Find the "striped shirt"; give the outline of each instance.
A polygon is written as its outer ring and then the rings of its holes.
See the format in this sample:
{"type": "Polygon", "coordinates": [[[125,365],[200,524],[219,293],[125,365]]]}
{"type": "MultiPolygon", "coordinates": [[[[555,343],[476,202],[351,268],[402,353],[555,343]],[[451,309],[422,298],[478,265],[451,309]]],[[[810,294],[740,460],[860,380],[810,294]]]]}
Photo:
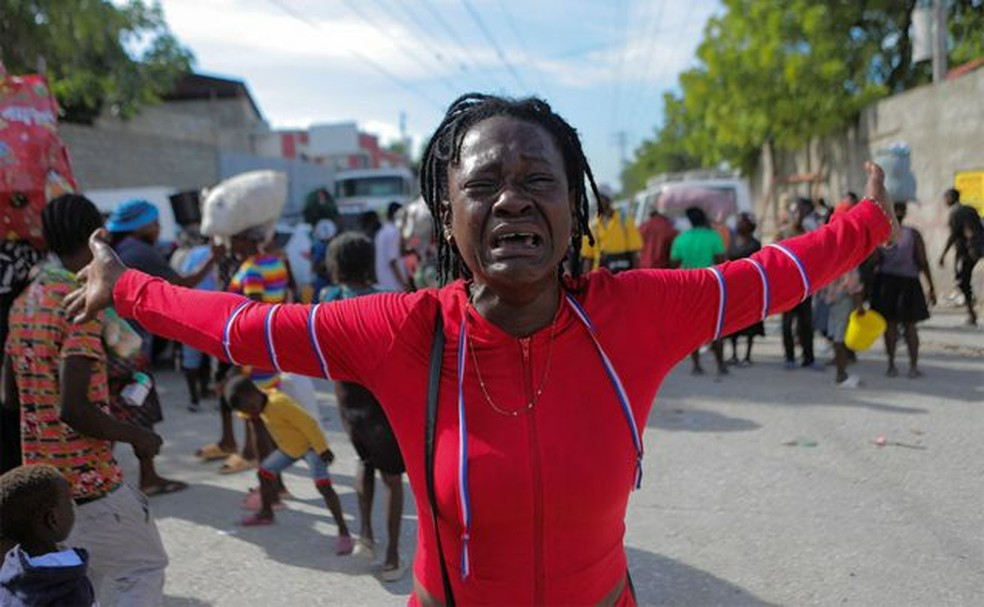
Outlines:
{"type": "MultiPolygon", "coordinates": [[[[283,303],[287,299],[288,271],[282,257],[277,255],[257,254],[246,259],[232,277],[228,290],[267,303],[283,303]]],[[[272,370],[263,370],[254,367],[250,371],[251,380],[261,389],[271,389],[279,387],[279,374],[272,370]]]]}
{"type": "Polygon", "coordinates": [[[112,453],[112,442],[82,435],[60,420],[60,364],[66,357],[79,356],[92,360],[88,397],[89,406],[101,406],[109,401],[106,358],[102,340],[103,316],[82,325],[71,324],[66,317],[62,301],[76,286],[73,275],[63,269],[48,266],[38,277],[15,302],[9,317],[10,329],[5,352],[11,360],[21,407],[21,438],[24,464],[49,464],[55,466],[71,484],[74,499],[94,499],[106,495],[122,483],[123,474],[112,453]]]}
{"type": "Polygon", "coordinates": [[[230,291],[252,298],[259,294],[263,303],[282,303],[286,300],[288,285],[288,270],[281,256],[275,255],[261,255],[250,256],[242,263],[230,282],[230,291]]]}

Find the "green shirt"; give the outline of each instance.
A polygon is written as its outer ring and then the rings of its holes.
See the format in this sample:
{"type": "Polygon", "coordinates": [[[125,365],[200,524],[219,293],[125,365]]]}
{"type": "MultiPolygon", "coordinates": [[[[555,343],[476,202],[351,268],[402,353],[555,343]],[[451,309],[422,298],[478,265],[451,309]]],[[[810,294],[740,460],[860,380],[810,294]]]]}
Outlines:
{"type": "Polygon", "coordinates": [[[670,255],[671,260],[680,260],[682,268],[687,269],[708,267],[714,264],[715,256],[725,254],[724,245],[720,235],[714,230],[706,227],[698,227],[689,230],[677,236],[672,243],[670,255]]]}

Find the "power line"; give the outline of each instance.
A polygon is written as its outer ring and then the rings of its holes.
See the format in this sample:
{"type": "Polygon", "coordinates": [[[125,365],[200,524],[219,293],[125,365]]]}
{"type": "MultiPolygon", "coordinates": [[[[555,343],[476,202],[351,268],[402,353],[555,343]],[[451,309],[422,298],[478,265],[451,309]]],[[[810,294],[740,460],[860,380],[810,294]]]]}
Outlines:
{"type": "Polygon", "coordinates": [[[525,40],[514,20],[504,1],[499,0],[498,5],[505,18],[507,25],[519,43],[526,65],[536,71],[539,76],[538,81],[542,86],[547,80],[544,76],[543,71],[538,67],[537,62],[534,57],[530,52],[525,40]]]}
{"type": "MultiPolygon", "coordinates": [[[[408,82],[400,78],[367,56],[357,51],[350,49],[345,49],[348,54],[368,65],[392,82],[396,84],[400,87],[424,99],[443,111],[444,105],[420,90],[408,82]]],[[[312,21],[295,10],[280,0],[269,0],[273,5],[277,7],[289,16],[315,29],[323,32],[325,30],[316,22],[312,21]]]]}
{"type": "MultiPolygon", "coordinates": [[[[658,84],[668,72],[670,67],[668,62],[664,62],[658,74],[651,84],[647,85],[646,90],[639,95],[639,103],[633,116],[633,120],[640,109],[646,106],[646,97],[650,95],[653,89],[657,88],[658,84]]],[[[680,22],[676,29],[677,35],[671,48],[678,48],[681,42],[687,26],[690,22],[694,9],[694,4],[691,3],[684,17],[680,22]]],[[[650,65],[654,64],[651,61],[650,65]]]]}
{"type": "Polygon", "coordinates": [[[653,14],[651,25],[646,34],[648,44],[642,57],[644,61],[647,61],[642,80],[639,92],[631,106],[631,111],[626,113],[633,122],[640,108],[645,106],[642,93],[644,88],[648,86],[649,79],[657,62],[652,59],[656,45],[657,36],[662,29],[661,25],[665,11],[667,0],[663,0],[653,14]]]}
{"type": "MultiPolygon", "coordinates": [[[[382,35],[384,39],[392,41],[400,50],[408,55],[424,68],[426,64],[412,47],[404,43],[397,37],[393,36],[388,33],[377,23],[366,14],[356,3],[349,0],[342,0],[345,5],[352,11],[356,13],[365,23],[382,35]]],[[[453,93],[458,91],[447,78],[437,73],[437,78],[453,93]]],[[[427,71],[434,73],[432,69],[427,71]]]]}
{"type": "Polygon", "coordinates": [[[621,95],[623,67],[624,69],[625,56],[631,43],[631,37],[628,36],[630,5],[630,0],[623,0],[622,31],[626,41],[621,50],[616,71],[616,77],[614,91],[614,100],[612,106],[612,112],[610,122],[613,129],[616,125],[621,95]]]}
{"type": "MultiPolygon", "coordinates": [[[[476,66],[483,65],[483,62],[474,52],[471,47],[465,44],[445,19],[439,10],[436,9],[430,0],[424,0],[423,5],[434,18],[438,24],[463,52],[462,55],[468,55],[476,66]]],[[[498,81],[496,85],[502,88],[498,81]]]]}
{"type": "Polygon", "coordinates": [[[463,4],[488,42],[492,46],[500,60],[520,86],[521,91],[527,90],[526,86],[515,69],[508,60],[504,52],[485,25],[481,17],[468,0],[461,0],[463,4]]]}
{"type": "MultiPolygon", "coordinates": [[[[390,0],[389,4],[395,6],[410,20],[405,23],[410,24],[410,30],[418,30],[422,34],[418,38],[430,51],[434,58],[442,64],[446,65],[453,70],[459,70],[463,72],[469,71],[467,67],[463,62],[456,65],[435,45],[431,43],[429,34],[431,27],[426,23],[422,22],[420,18],[409,8],[408,4],[398,0],[390,0]]],[[[380,7],[379,0],[373,0],[380,7]]]]}

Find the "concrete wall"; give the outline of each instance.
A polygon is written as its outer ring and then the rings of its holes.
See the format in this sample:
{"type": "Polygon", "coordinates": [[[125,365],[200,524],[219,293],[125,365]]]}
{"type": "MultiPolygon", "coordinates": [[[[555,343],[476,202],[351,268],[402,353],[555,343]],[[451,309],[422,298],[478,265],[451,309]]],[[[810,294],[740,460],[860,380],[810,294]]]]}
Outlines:
{"type": "Polygon", "coordinates": [[[100,129],[96,127],[70,124],[61,124],[59,134],[68,147],[75,176],[82,190],[152,186],[172,186],[177,190],[195,189],[216,183],[219,174],[217,149],[211,144],[189,140],[182,140],[141,133],[100,129]]]}
{"type": "Polygon", "coordinates": [[[76,177],[83,189],[122,188],[150,186],[171,186],[178,190],[195,189],[215,184],[225,175],[219,170],[221,153],[254,154],[254,142],[270,131],[268,125],[256,114],[247,99],[237,99],[174,101],[146,107],[133,119],[125,121],[109,116],[100,117],[93,126],[62,124],[59,132],[68,147],[76,177]]]}
{"type": "MultiPolygon", "coordinates": [[[[922,230],[939,289],[942,293],[949,289],[951,269],[940,270],[935,263],[948,235],[946,224],[948,214],[942,202],[942,192],[953,185],[954,172],[965,170],[984,170],[984,69],[979,69],[954,80],[935,85],[928,85],[883,100],[865,109],[855,125],[838,135],[815,141],[809,146],[794,153],[779,153],[771,160],[764,151],[759,169],[750,180],[759,215],[763,218],[764,234],[768,238],[773,225],[773,211],[783,195],[805,195],[822,196],[835,203],[849,190],[862,194],[865,181],[862,163],[873,156],[873,151],[895,142],[904,142],[911,147],[911,165],[917,181],[917,203],[909,205],[908,223],[922,230]],[[772,197],[767,196],[772,175],[782,176],[818,172],[824,178],[812,187],[805,184],[774,188],[772,197]]],[[[978,293],[984,284],[984,268],[978,267],[978,293]]]]}

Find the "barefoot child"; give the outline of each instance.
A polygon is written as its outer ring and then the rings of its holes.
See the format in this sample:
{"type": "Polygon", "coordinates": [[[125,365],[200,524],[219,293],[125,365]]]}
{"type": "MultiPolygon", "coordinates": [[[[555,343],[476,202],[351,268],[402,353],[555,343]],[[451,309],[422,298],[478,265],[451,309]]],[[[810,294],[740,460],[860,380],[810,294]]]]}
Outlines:
{"type": "Polygon", "coordinates": [[[71,486],[54,466],[41,464],[17,467],[0,477],[0,529],[4,546],[15,544],[6,554],[0,574],[0,605],[12,607],[40,605],[70,605],[89,606],[95,604],[94,589],[87,575],[88,552],[79,548],[59,549],[58,544],[68,538],[75,520],[71,486]]]}
{"type": "Polygon", "coordinates": [[[302,407],[285,394],[275,389],[262,391],[248,378],[238,375],[226,385],[225,395],[230,406],[254,419],[262,419],[276,449],[268,453],[263,444],[257,445],[262,460],[258,473],[260,483],[261,507],[259,511],[242,519],[241,524],[245,526],[271,525],[274,519],[273,505],[277,499],[276,475],[303,457],[308,464],[316,487],[323,497],[339,529],[336,554],[342,555],[352,553],[353,542],[343,516],[338,496],[332,488],[327,466],[335,458],[328,446],[318,422],[302,407]]]}
{"type": "MultiPolygon", "coordinates": [[[[387,489],[386,503],[388,542],[381,577],[384,581],[391,582],[399,580],[405,572],[398,550],[403,504],[402,476],[406,468],[392,429],[379,403],[371,392],[359,384],[337,381],[334,384],[342,421],[359,458],[356,487],[358,495],[361,524],[358,555],[373,559],[375,546],[371,517],[375,485],[375,473],[377,469],[387,489]]],[[[336,286],[326,287],[320,297],[320,301],[335,301],[378,292],[371,284],[374,265],[374,245],[367,237],[354,232],[347,232],[335,238],[329,245],[328,264],[336,286]]]]}

